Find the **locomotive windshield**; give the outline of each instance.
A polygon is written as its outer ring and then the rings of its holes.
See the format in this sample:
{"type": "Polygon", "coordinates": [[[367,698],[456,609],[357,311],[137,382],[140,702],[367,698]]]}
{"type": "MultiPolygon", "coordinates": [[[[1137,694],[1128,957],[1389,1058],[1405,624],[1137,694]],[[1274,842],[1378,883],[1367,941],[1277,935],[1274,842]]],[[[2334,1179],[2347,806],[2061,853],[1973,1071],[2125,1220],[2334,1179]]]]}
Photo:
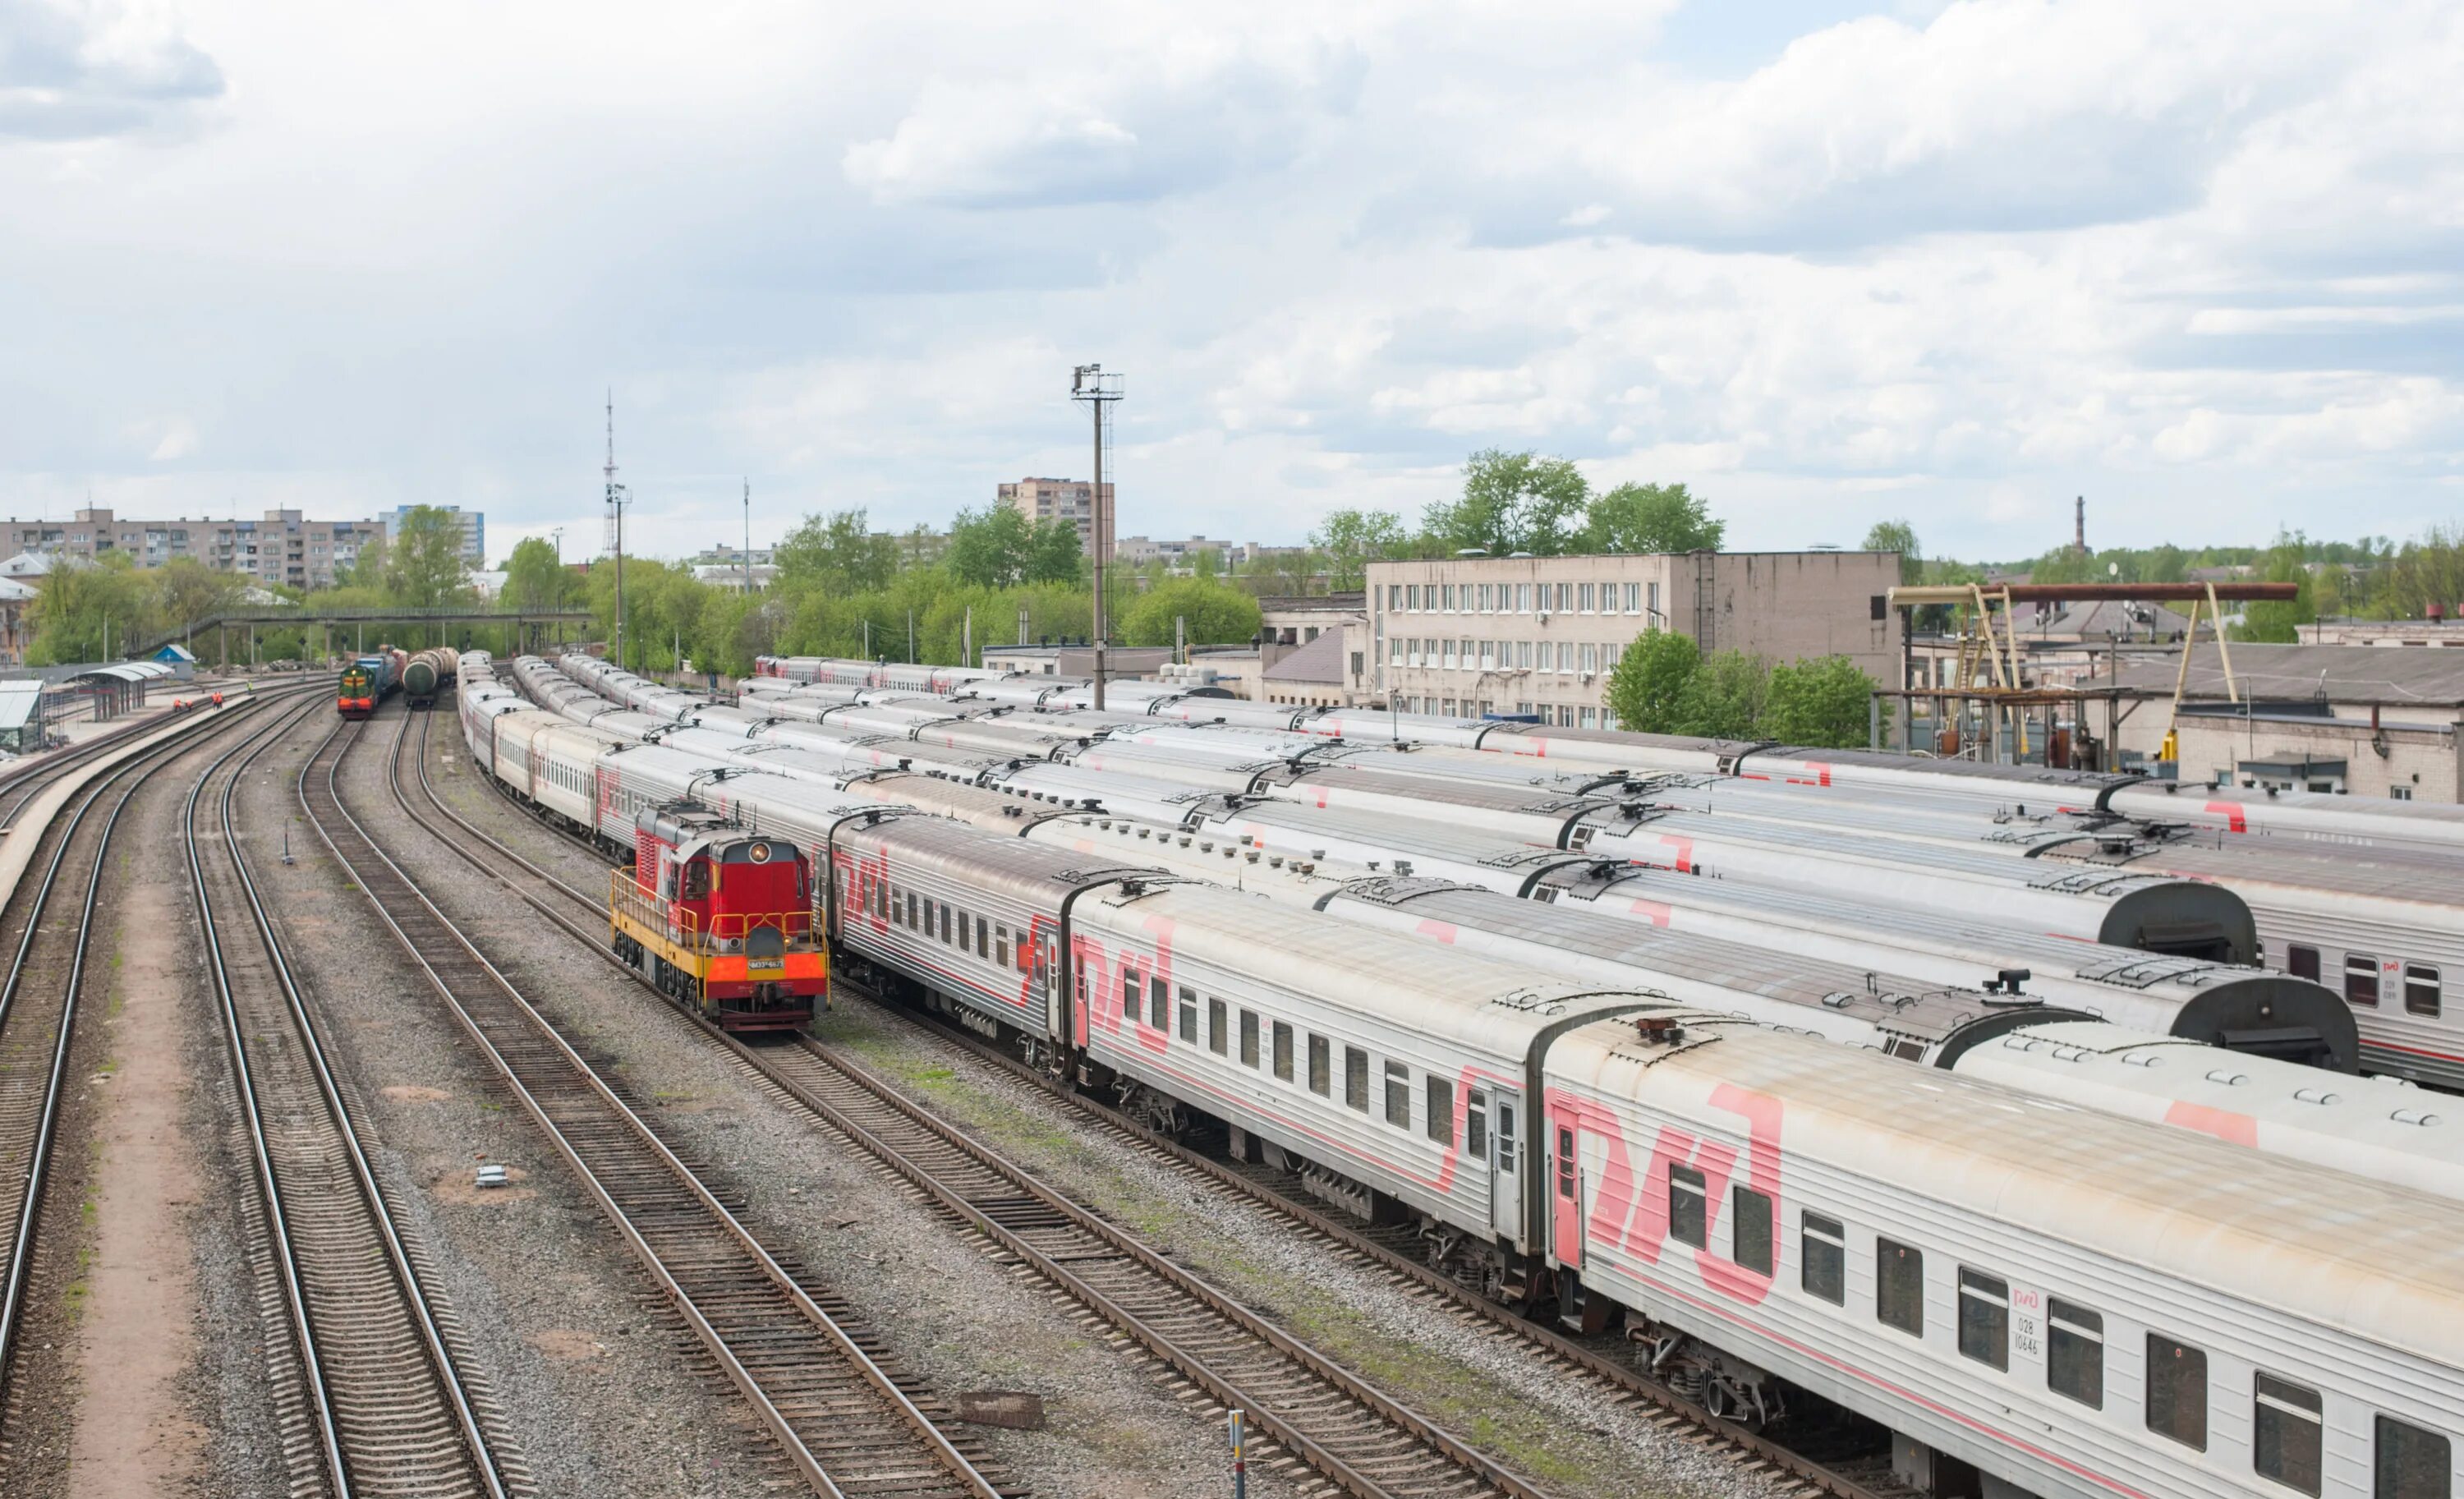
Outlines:
{"type": "Polygon", "coordinates": [[[370,685],[371,679],[366,668],[355,665],[344,670],[341,678],[341,685],[346,692],[366,692],[370,685]]]}

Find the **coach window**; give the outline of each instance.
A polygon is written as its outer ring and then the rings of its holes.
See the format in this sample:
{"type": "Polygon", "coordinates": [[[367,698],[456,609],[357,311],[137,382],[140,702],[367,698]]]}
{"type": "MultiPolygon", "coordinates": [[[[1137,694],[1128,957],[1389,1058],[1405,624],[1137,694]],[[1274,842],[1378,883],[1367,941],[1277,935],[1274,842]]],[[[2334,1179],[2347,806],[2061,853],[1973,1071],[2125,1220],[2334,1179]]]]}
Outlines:
{"type": "Polygon", "coordinates": [[[2440,970],[2434,965],[2407,962],[2404,971],[2406,1011],[2410,1014],[2434,1018],[2441,1013],[2440,970]]]}
{"type": "Polygon", "coordinates": [[[1005,968],[1009,965],[1009,934],[1005,924],[995,924],[994,960],[997,965],[1005,968]]]}
{"type": "Polygon", "coordinates": [[[1331,1075],[1330,1042],[1324,1037],[1312,1033],[1309,1039],[1309,1089],[1318,1095],[1328,1096],[1331,1090],[1331,1075]]]}
{"type": "Polygon", "coordinates": [[[1259,1018],[1255,1012],[1243,1009],[1241,1015],[1241,1049],[1240,1058],[1243,1065],[1253,1069],[1259,1066],[1260,1058],[1259,1018]]]}
{"type": "Polygon", "coordinates": [[[1705,1181],[1702,1173],[1694,1167],[1671,1164],[1668,1190],[1670,1237],[1699,1248],[1707,1244],[1705,1181]]]}
{"type": "Polygon", "coordinates": [[[906,917],[905,924],[908,929],[914,930],[918,923],[918,905],[917,896],[911,891],[906,893],[905,906],[906,917]]]}
{"type": "Polygon", "coordinates": [[[2449,1439],[2382,1415],[2375,1419],[2375,1474],[2373,1499],[2452,1499],[2452,1458],[2449,1439]]]}
{"type": "Polygon", "coordinates": [[[2152,1431],[2204,1452],[2207,1445],[2207,1358],[2203,1351],[2152,1333],[2146,1336],[2146,1426],[2152,1431]]]}
{"type": "Polygon", "coordinates": [[[1811,1212],[1803,1215],[1801,1240],[1801,1287],[1807,1293],[1837,1305],[1844,1305],[1844,1231],[1841,1223],[1811,1212]]]}
{"type": "Polygon", "coordinates": [[[1569,1201],[1575,1201],[1577,1184],[1577,1151],[1575,1135],[1572,1127],[1560,1126],[1556,1132],[1556,1180],[1558,1197],[1569,1201]]]}
{"type": "Polygon", "coordinates": [[[1769,1195],[1742,1185],[1732,1188],[1731,1223],[1732,1242],[1731,1258],[1743,1268],[1768,1277],[1773,1270],[1773,1202],[1769,1195]]]}
{"type": "Polygon", "coordinates": [[[1424,1126],[1428,1138],[1445,1147],[1453,1144],[1453,1087],[1450,1081],[1430,1074],[1425,1080],[1427,1113],[1424,1126]]]}
{"type": "Polygon", "coordinates": [[[1487,1098],[1485,1091],[1475,1088],[1467,1091],[1465,1113],[1465,1154],[1475,1159],[1485,1160],[1487,1157],[1487,1098]]]}
{"type": "Polygon", "coordinates": [[[2379,978],[2378,963],[2374,957],[2365,954],[2346,953],[2344,964],[2344,995],[2351,1005],[2375,1007],[2379,1002],[2379,978]]]}
{"type": "Polygon", "coordinates": [[[989,924],[985,918],[979,915],[976,919],[976,941],[978,957],[981,959],[989,959],[992,955],[989,924]]]}
{"type": "Polygon", "coordinates": [[[1149,989],[1150,1025],[1160,1032],[1168,1031],[1169,1018],[1169,993],[1167,983],[1160,977],[1149,976],[1149,989]]]}
{"type": "Polygon", "coordinates": [[[1364,1050],[1347,1046],[1345,1049],[1346,1076],[1346,1103],[1348,1107],[1365,1113],[1369,1108],[1368,1056],[1364,1050]]]}
{"type": "Polygon", "coordinates": [[[1289,1023],[1274,1022],[1272,1028],[1272,1074],[1281,1081],[1289,1082],[1294,1077],[1293,1030],[1289,1023]]]}
{"type": "Polygon", "coordinates": [[[2319,980],[2321,972],[2320,951],[2314,946],[2299,944],[2290,944],[2287,950],[2287,969],[2292,976],[2315,981],[2319,980]]]}
{"type": "Polygon", "coordinates": [[[2103,1339],[2101,1314],[2057,1298],[2048,1298],[2048,1386],[2054,1393],[2095,1409],[2102,1407],[2103,1339]]]}
{"type": "Polygon", "coordinates": [[[2317,1392],[2259,1372],[2254,1378],[2253,1469],[2258,1474],[2304,1494],[2317,1495],[2321,1492],[2322,1423],[2321,1397],[2317,1392]]]}
{"type": "Polygon", "coordinates": [[[1924,1336],[1924,1278],[1922,1250],[1884,1239],[1877,1239],[1877,1316],[1882,1323],[1916,1337],[1924,1336]]]}
{"type": "Polygon", "coordinates": [[[1384,1065],[1384,1113],[1388,1124],[1409,1130],[1409,1070],[1404,1063],[1389,1060],[1384,1065]]]}
{"type": "Polygon", "coordinates": [[[1959,1271],[1958,1343],[1962,1356],[2005,1371],[2009,1369],[2009,1287],[2004,1280],[1963,1268],[1959,1271]]]}
{"type": "Polygon", "coordinates": [[[1018,935],[1014,952],[1015,960],[1018,971],[1024,973],[1031,972],[1034,943],[1031,930],[1023,928],[1018,935]]]}
{"type": "Polygon", "coordinates": [[[1181,986],[1178,991],[1179,1020],[1179,1036],[1182,1041],[1193,1044],[1198,1041],[1198,996],[1194,990],[1186,986],[1181,986]]]}
{"type": "Polygon", "coordinates": [[[1135,972],[1124,968],[1121,981],[1122,996],[1122,1012],[1124,1017],[1133,1022],[1138,1018],[1138,981],[1135,972]]]}
{"type": "Polygon", "coordinates": [[[1224,1001],[1210,998],[1208,1002],[1209,1034],[1209,1049],[1217,1055],[1227,1055],[1229,1041],[1228,1012],[1224,1001]]]}

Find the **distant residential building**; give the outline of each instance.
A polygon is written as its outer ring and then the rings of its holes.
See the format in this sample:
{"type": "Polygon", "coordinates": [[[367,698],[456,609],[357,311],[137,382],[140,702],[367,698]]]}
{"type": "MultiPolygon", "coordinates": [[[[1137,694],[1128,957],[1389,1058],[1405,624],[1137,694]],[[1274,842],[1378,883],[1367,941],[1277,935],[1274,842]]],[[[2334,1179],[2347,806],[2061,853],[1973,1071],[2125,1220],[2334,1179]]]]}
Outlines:
{"type": "Polygon", "coordinates": [[[1083,554],[1102,562],[1113,560],[1113,486],[1108,482],[1104,487],[1106,527],[1100,539],[1095,534],[1095,493],[1092,481],[1031,476],[1013,483],[1001,483],[997,490],[998,502],[1017,510],[1030,521],[1060,519],[1071,521],[1079,532],[1083,554]]]}
{"type": "Polygon", "coordinates": [[[22,668],[33,632],[27,616],[29,607],[38,596],[40,575],[27,577],[0,575],[0,668],[11,669],[22,668]]]}
{"type": "Polygon", "coordinates": [[[872,532],[873,540],[889,541],[894,548],[899,566],[906,570],[936,565],[947,552],[950,534],[920,525],[906,532],[872,532]]]}
{"type": "Polygon", "coordinates": [[[757,593],[767,589],[778,574],[777,566],[767,563],[756,563],[749,568],[740,561],[733,562],[694,564],[693,571],[697,581],[713,587],[738,592],[745,591],[749,584],[751,590],[757,593]]]}
{"type": "Polygon", "coordinates": [[[338,571],[355,565],[363,547],[385,537],[385,523],[379,519],[310,520],[296,509],[268,510],[256,520],[200,518],[141,521],[121,518],[108,508],[81,508],[69,520],[30,522],[13,518],[0,522],[0,548],[43,554],[54,559],[95,561],[117,552],[141,567],[154,567],[186,556],[216,570],[239,573],[262,584],[284,584],[304,589],[331,586],[338,571]]]}
{"type": "Polygon", "coordinates": [[[773,548],[757,546],[748,553],[742,549],[721,542],[687,560],[694,568],[731,566],[741,568],[749,558],[754,566],[765,566],[774,563],[773,548]]]}
{"type": "Polygon", "coordinates": [[[1197,553],[1214,552],[1222,565],[1228,567],[1259,557],[1264,549],[1254,542],[1237,542],[1199,536],[1174,540],[1160,540],[1140,536],[1118,539],[1114,556],[1120,561],[1135,565],[1159,560],[1176,570],[1192,564],[1197,553]]]}
{"type": "MultiPolygon", "coordinates": [[[[428,508],[441,509],[457,519],[462,529],[461,556],[466,565],[475,569],[485,564],[484,514],[478,511],[464,511],[458,506],[432,506],[428,508]]],[[[415,506],[399,506],[384,516],[385,537],[390,540],[415,506]]]]}
{"type": "Polygon", "coordinates": [[[1564,726],[1607,727],[1604,700],[1609,672],[1632,642],[1653,625],[1693,638],[1705,655],[1731,649],[1777,662],[1843,654],[1882,686],[1900,679],[1898,627],[1883,600],[1898,579],[1898,553],[1828,551],[1603,555],[1547,558],[1467,558],[1369,563],[1363,682],[1353,700],[1386,699],[1401,710],[1472,717],[1490,713],[1529,714],[1564,726]]]}

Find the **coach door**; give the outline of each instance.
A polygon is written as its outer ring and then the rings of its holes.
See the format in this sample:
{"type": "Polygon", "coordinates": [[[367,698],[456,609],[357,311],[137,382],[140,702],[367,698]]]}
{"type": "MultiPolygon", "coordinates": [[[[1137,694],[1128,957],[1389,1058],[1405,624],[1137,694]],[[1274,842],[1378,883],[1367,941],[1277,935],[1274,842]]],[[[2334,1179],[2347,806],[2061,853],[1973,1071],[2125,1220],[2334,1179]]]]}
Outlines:
{"type": "Polygon", "coordinates": [[[1492,1224],[1495,1234],[1520,1244],[1522,1237],[1522,1216],[1524,1161],[1521,1147],[1521,1101],[1516,1090],[1494,1086],[1488,1090],[1491,1122],[1491,1163],[1492,1224]]]}

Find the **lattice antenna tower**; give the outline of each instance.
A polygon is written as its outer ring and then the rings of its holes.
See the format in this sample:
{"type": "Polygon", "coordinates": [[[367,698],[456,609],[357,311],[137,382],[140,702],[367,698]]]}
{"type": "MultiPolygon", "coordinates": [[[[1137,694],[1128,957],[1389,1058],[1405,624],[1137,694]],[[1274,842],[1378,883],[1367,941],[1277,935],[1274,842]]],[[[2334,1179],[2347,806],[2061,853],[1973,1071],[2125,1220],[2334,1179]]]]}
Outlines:
{"type": "Polygon", "coordinates": [[[606,452],[604,469],[604,491],[605,512],[603,553],[613,558],[621,551],[621,512],[627,498],[626,488],[617,481],[618,470],[614,455],[613,438],[612,387],[608,391],[606,406],[606,452]]]}

